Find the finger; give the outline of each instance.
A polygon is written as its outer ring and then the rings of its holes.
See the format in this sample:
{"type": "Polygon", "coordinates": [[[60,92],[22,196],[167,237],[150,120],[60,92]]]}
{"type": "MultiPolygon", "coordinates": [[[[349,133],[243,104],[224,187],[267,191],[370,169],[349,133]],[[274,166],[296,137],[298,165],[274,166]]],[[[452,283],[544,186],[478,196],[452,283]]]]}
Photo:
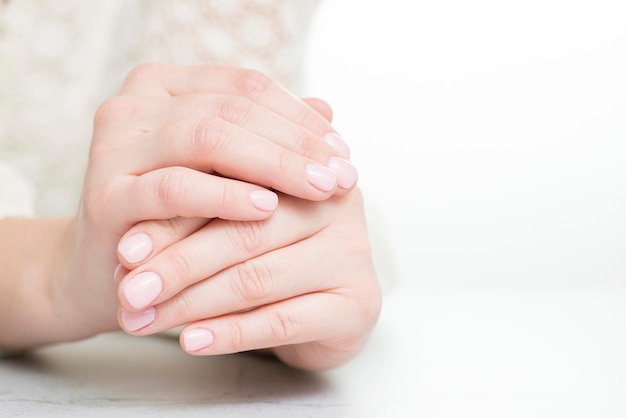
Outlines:
{"type": "Polygon", "coordinates": [[[333,117],[333,111],[329,104],[325,101],[321,99],[312,97],[310,98],[302,98],[303,101],[320,114],[329,122],[332,123],[333,117]]]}
{"type": "Polygon", "coordinates": [[[139,264],[144,262],[151,258],[154,254],[158,254],[173,243],[183,239],[195,232],[213,220],[199,217],[193,218],[176,217],[171,219],[143,221],[132,227],[120,240],[118,246],[118,258],[120,262],[125,268],[125,274],[115,281],[120,282],[123,277],[139,264]]]}
{"type": "MultiPolygon", "coordinates": [[[[339,188],[340,193],[355,186],[358,176],[354,165],[336,155],[349,155],[349,148],[337,134],[328,133],[325,141],[303,128],[247,100],[241,100],[225,105],[217,95],[193,95],[192,97],[176,98],[174,104],[166,107],[171,111],[157,119],[173,118],[174,122],[138,134],[132,139],[124,139],[123,145],[117,141],[96,141],[91,155],[102,155],[112,161],[106,167],[124,167],[126,171],[140,174],[170,166],[184,166],[207,172],[215,171],[225,176],[259,184],[302,198],[313,200],[322,200],[327,198],[339,188]],[[204,117],[213,113],[221,115],[226,119],[219,117],[204,117]],[[125,153],[118,152],[122,145],[125,153]]],[[[130,100],[117,100],[117,107],[130,106],[130,100]]],[[[156,112],[152,104],[143,106],[150,115],[156,112]]],[[[117,129],[113,125],[108,131],[117,129]]]]}
{"type": "MultiPolygon", "coordinates": [[[[348,158],[350,153],[347,144],[334,130],[320,135],[281,115],[244,97],[214,93],[206,94],[196,93],[175,97],[173,104],[169,95],[161,97],[151,97],[124,95],[112,97],[101,104],[95,113],[94,124],[97,128],[94,139],[96,143],[100,137],[124,137],[135,128],[143,128],[136,133],[145,133],[155,129],[154,121],[161,121],[167,118],[179,119],[204,118],[212,115],[241,126],[286,147],[296,145],[305,156],[323,161],[327,160],[330,154],[321,138],[334,147],[341,157],[348,158]],[[318,151],[317,159],[314,151],[318,151]]],[[[324,101],[318,98],[305,98],[301,100],[331,123],[333,116],[332,108],[324,101]]]]}
{"type": "Polygon", "coordinates": [[[179,165],[206,172],[216,172],[224,176],[254,183],[294,196],[311,200],[324,200],[331,196],[338,188],[345,191],[354,188],[358,179],[358,172],[349,161],[332,155],[324,165],[265,139],[235,125],[216,118],[199,120],[184,120],[170,126],[169,131],[161,134],[163,138],[138,144],[138,149],[134,154],[143,156],[134,162],[129,154],[126,164],[137,169],[151,171],[161,167],[179,165]]]}
{"type": "Polygon", "coordinates": [[[126,78],[122,88],[122,94],[130,94],[154,96],[175,96],[200,93],[223,94],[245,97],[273,111],[321,136],[334,131],[328,120],[282,86],[265,75],[255,70],[243,69],[221,66],[180,66],[161,64],[144,64],[133,69],[126,78]]]}
{"type": "Polygon", "coordinates": [[[210,117],[216,117],[230,122],[284,147],[307,157],[323,162],[332,156],[340,156],[346,159],[349,155],[349,147],[336,132],[326,132],[322,134],[311,130],[301,124],[287,118],[280,114],[245,97],[219,94],[189,94],[184,96],[177,96],[172,98],[168,107],[168,116],[174,119],[200,119],[210,117]],[[327,137],[333,138],[331,142],[327,137]]]}
{"type": "MultiPolygon", "coordinates": [[[[325,135],[323,139],[337,151],[341,157],[349,159],[351,154],[350,148],[340,135],[335,132],[330,132],[325,135]]],[[[333,110],[327,102],[317,98],[304,98],[303,101],[323,116],[327,120],[332,123],[333,117],[333,110]]]]}
{"type": "Polygon", "coordinates": [[[170,167],[150,172],[139,176],[129,176],[118,185],[113,196],[109,197],[103,192],[102,199],[110,199],[107,203],[118,209],[118,215],[122,223],[130,222],[134,223],[147,219],[171,219],[179,216],[190,217],[218,218],[246,221],[264,219],[271,215],[278,203],[278,198],[275,193],[255,185],[211,175],[182,167],[170,167]]]}
{"type": "Polygon", "coordinates": [[[273,250],[299,241],[314,234],[325,227],[332,217],[333,204],[315,205],[304,205],[296,199],[281,198],[282,203],[271,218],[254,222],[228,222],[216,220],[185,239],[171,245],[167,249],[136,269],[123,279],[119,288],[119,301],[127,310],[138,311],[149,305],[156,305],[170,298],[185,288],[229,267],[273,250]],[[308,220],[302,223],[303,218],[308,220]]]}
{"type": "Polygon", "coordinates": [[[156,306],[159,319],[141,330],[139,336],[161,331],[202,319],[220,316],[280,301],[304,294],[328,290],[339,285],[336,277],[345,278],[341,285],[348,285],[354,277],[363,277],[357,269],[351,268],[352,271],[344,271],[344,266],[350,264],[338,259],[335,247],[321,244],[316,236],[248,260],[221,271],[207,279],[197,282],[156,306]],[[322,260],[335,260],[336,262],[319,262],[322,260]]]}
{"type": "MultiPolygon", "coordinates": [[[[368,293],[376,293],[371,290],[377,288],[375,271],[369,261],[371,257],[362,217],[352,215],[350,219],[333,225],[332,229],[322,229],[311,237],[252,258],[242,258],[238,263],[226,268],[215,267],[218,273],[187,287],[178,293],[155,306],[158,313],[158,319],[136,333],[141,336],[161,331],[200,319],[215,317],[272,303],[305,294],[323,291],[345,292],[355,299],[374,300],[368,293]],[[340,253],[337,245],[332,242],[342,242],[340,253]]],[[[129,291],[146,290],[141,284],[142,280],[149,280],[153,273],[147,272],[133,277],[142,279],[130,286],[129,291]]],[[[220,260],[226,256],[220,250],[231,252],[231,248],[223,248],[212,253],[212,258],[220,260]]],[[[184,260],[185,267],[189,267],[189,257],[180,252],[175,258],[184,260]]],[[[145,292],[138,297],[148,299],[145,292]]],[[[129,328],[122,324],[123,329],[129,328]]]]}
{"type": "Polygon", "coordinates": [[[358,322],[359,315],[354,304],[341,295],[330,293],[311,293],[245,312],[226,315],[196,322],[185,327],[181,333],[180,340],[183,349],[192,355],[211,355],[226,354],[324,340],[343,338],[361,328],[358,322]],[[345,319],[354,317],[355,321],[345,319]],[[338,318],[344,318],[339,322],[338,318]]]}

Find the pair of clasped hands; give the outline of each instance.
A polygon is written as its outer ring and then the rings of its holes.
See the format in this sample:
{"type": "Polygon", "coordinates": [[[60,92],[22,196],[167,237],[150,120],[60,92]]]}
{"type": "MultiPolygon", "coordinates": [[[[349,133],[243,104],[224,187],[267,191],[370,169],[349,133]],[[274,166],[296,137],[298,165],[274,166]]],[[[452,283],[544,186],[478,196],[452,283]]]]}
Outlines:
{"type": "Polygon", "coordinates": [[[77,327],[83,327],[86,334],[122,328],[132,335],[145,336],[181,326],[180,345],[192,355],[209,355],[268,349],[290,366],[316,371],[344,364],[358,352],[371,333],[380,311],[381,295],[371,256],[361,194],[356,186],[357,172],[349,160],[350,149],[331,126],[332,110],[323,100],[298,98],[260,72],[227,67],[207,66],[185,67],[148,63],[132,70],[118,95],[102,104],[96,114],[88,168],[76,228],[75,256],[67,280],[73,280],[69,306],[77,327]]]}

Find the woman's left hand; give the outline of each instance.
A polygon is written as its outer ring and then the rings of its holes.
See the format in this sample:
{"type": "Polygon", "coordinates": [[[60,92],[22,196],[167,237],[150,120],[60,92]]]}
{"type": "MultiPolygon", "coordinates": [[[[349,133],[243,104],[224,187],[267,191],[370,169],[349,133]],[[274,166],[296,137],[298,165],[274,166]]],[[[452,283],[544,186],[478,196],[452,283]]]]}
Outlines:
{"type": "Polygon", "coordinates": [[[153,238],[153,252],[144,264],[136,265],[123,262],[117,273],[120,303],[119,322],[126,331],[135,335],[148,335],[185,325],[179,340],[184,350],[194,355],[212,355],[270,348],[284,362],[295,367],[312,370],[328,369],[344,363],[354,356],[366,341],[377,320],[381,307],[381,294],[371,256],[361,193],[358,188],[342,196],[336,196],[324,202],[310,202],[281,194],[278,209],[268,220],[247,222],[179,218],[173,221],[145,221],[132,228],[124,237],[143,232],[153,238]]]}

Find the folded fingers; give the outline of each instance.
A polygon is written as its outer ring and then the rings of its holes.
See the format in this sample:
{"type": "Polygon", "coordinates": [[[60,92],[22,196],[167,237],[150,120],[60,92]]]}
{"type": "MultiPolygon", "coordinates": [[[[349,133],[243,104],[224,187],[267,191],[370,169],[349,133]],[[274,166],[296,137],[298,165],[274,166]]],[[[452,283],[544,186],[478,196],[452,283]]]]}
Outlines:
{"type": "Polygon", "coordinates": [[[328,132],[334,132],[329,120],[306,103],[295,96],[285,88],[259,71],[223,66],[181,66],[165,64],[148,63],[135,67],[128,75],[121,90],[121,94],[160,97],[178,96],[201,93],[222,94],[246,98],[259,104],[321,136],[328,132]]]}
{"type": "Polygon", "coordinates": [[[149,172],[172,167],[186,167],[208,174],[215,174],[256,184],[309,200],[324,200],[336,193],[341,195],[355,186],[358,176],[355,166],[342,157],[350,153],[344,141],[335,133],[327,133],[323,138],[246,99],[237,100],[209,95],[194,95],[163,104],[152,103],[145,98],[131,99],[123,97],[112,100],[99,111],[97,119],[100,126],[94,138],[91,154],[92,162],[102,169],[91,174],[104,183],[109,182],[113,174],[141,176],[149,172]],[[160,120],[157,125],[149,120],[160,120]]]}
{"type": "MultiPolygon", "coordinates": [[[[249,310],[261,306],[292,298],[301,295],[333,289],[332,279],[344,273],[336,270],[334,266],[319,262],[330,257],[332,249],[312,245],[304,241],[262,255],[234,265],[219,272],[207,279],[199,281],[185,288],[178,293],[162,302],[148,308],[156,313],[155,320],[140,329],[132,329],[133,325],[122,323],[127,331],[137,331],[141,335],[157,332],[205,318],[217,317],[236,312],[249,310]]],[[[127,319],[132,311],[122,308],[122,319],[127,319]]]]}
{"type": "MultiPolygon", "coordinates": [[[[303,240],[324,228],[332,214],[332,204],[304,206],[301,201],[282,196],[282,203],[271,218],[260,221],[242,222],[231,222],[220,220],[215,220],[185,238],[173,243],[169,246],[165,243],[157,244],[167,248],[132,270],[120,283],[119,296],[122,306],[128,311],[138,311],[150,306],[156,305],[172,297],[192,285],[231,267],[258,256],[303,240]],[[308,222],[301,222],[303,215],[308,222]]],[[[150,231],[149,225],[142,228],[136,227],[133,231],[150,231]]],[[[127,259],[126,266],[132,268],[132,264],[127,259]]]]}
{"type": "MultiPolygon", "coordinates": [[[[311,200],[322,200],[329,197],[338,190],[343,191],[353,188],[357,181],[358,174],[354,166],[346,159],[333,155],[333,151],[321,139],[305,134],[300,139],[300,149],[283,144],[281,139],[264,136],[246,129],[240,125],[217,117],[208,117],[199,119],[181,119],[154,133],[155,138],[138,144],[136,153],[143,157],[136,159],[129,157],[126,165],[133,168],[134,172],[143,172],[169,166],[184,166],[208,173],[215,172],[221,175],[269,187],[287,194],[311,200]]],[[[272,128],[278,137],[286,134],[287,129],[277,125],[272,128]]]]}
{"type": "MultiPolygon", "coordinates": [[[[276,193],[256,185],[204,173],[184,167],[169,167],[146,173],[140,176],[127,176],[119,178],[107,188],[97,188],[95,192],[88,193],[90,206],[115,208],[114,214],[122,222],[134,224],[146,219],[169,219],[177,217],[195,217],[246,220],[256,220],[268,218],[278,205],[278,197],[276,193]]],[[[97,212],[91,216],[98,216],[97,212]]]]}

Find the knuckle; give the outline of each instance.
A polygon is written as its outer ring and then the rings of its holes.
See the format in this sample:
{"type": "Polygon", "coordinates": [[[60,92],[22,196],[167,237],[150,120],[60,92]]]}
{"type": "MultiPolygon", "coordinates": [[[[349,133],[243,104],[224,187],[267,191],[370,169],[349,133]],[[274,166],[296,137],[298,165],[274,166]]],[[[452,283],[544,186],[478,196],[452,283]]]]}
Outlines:
{"type": "Polygon", "coordinates": [[[162,237],[165,243],[175,242],[177,240],[188,235],[189,233],[189,218],[177,217],[168,219],[153,221],[154,228],[158,231],[157,234],[162,237]]]}
{"type": "Polygon", "coordinates": [[[310,133],[304,133],[295,140],[294,144],[294,148],[297,153],[303,156],[313,158],[322,158],[323,143],[319,138],[310,133]]]}
{"type": "Polygon", "coordinates": [[[232,228],[228,229],[228,236],[235,248],[240,249],[245,255],[256,254],[262,247],[265,242],[265,238],[268,234],[266,221],[243,221],[239,222],[231,223],[232,228]]]}
{"type": "Polygon", "coordinates": [[[114,122],[118,122],[122,119],[126,120],[136,117],[138,110],[138,105],[135,100],[135,99],[129,96],[115,96],[103,102],[96,110],[94,118],[94,126],[97,127],[106,126],[114,122]]]}
{"type": "Polygon", "coordinates": [[[230,96],[223,99],[219,104],[217,110],[217,117],[238,125],[244,125],[251,117],[253,106],[253,102],[245,97],[230,96]]]}
{"type": "Polygon", "coordinates": [[[124,82],[125,85],[133,84],[142,81],[147,78],[151,77],[154,74],[162,69],[162,64],[154,63],[144,63],[137,65],[130,70],[127,75],[124,82]]]}
{"type": "Polygon", "coordinates": [[[355,301],[354,312],[354,321],[353,319],[354,329],[369,329],[377,322],[381,312],[382,306],[382,294],[380,288],[374,278],[373,285],[366,289],[364,289],[363,294],[355,301]]]}
{"type": "Polygon", "coordinates": [[[319,118],[318,114],[312,109],[308,107],[303,107],[299,113],[297,117],[297,121],[303,126],[316,126],[319,118]]]}
{"type": "Polygon", "coordinates": [[[275,309],[268,310],[266,318],[273,342],[276,345],[281,345],[290,341],[295,337],[296,331],[296,326],[291,316],[283,310],[275,309]]]}
{"type": "Polygon", "coordinates": [[[163,171],[156,179],[154,187],[154,192],[156,196],[156,201],[161,205],[167,208],[173,209],[178,206],[178,202],[184,202],[188,200],[191,194],[190,185],[188,181],[186,181],[186,173],[184,169],[180,167],[173,167],[163,171]]]}
{"type": "MultiPolygon", "coordinates": [[[[167,272],[168,281],[171,282],[185,283],[189,281],[193,270],[192,264],[190,261],[189,254],[183,254],[176,250],[168,251],[167,259],[168,273],[167,272]]],[[[186,300],[182,299],[184,303],[186,300]]]]}
{"type": "Polygon", "coordinates": [[[235,81],[236,92],[243,96],[252,96],[264,94],[270,87],[274,83],[272,79],[263,73],[259,71],[251,69],[243,69],[235,81]]]}
{"type": "Polygon", "coordinates": [[[190,294],[190,292],[180,292],[173,300],[173,317],[179,321],[183,321],[187,319],[192,317],[194,312],[197,310],[197,301],[190,294]]]}
{"type": "Polygon", "coordinates": [[[286,150],[282,148],[278,150],[278,155],[276,156],[278,163],[278,173],[289,173],[292,167],[291,162],[291,153],[286,150]]]}
{"type": "Polygon", "coordinates": [[[229,321],[226,327],[230,344],[231,351],[236,352],[244,351],[244,333],[241,324],[235,319],[229,321]]]}
{"type": "Polygon", "coordinates": [[[153,238],[156,246],[160,248],[167,248],[172,244],[188,236],[193,232],[200,228],[202,224],[199,218],[189,218],[179,216],[167,219],[163,219],[142,221],[134,226],[128,234],[133,234],[136,232],[141,232],[146,233],[153,238]]]}
{"type": "Polygon", "coordinates": [[[192,153],[200,155],[210,155],[214,154],[217,148],[221,146],[224,142],[228,142],[228,132],[225,120],[217,118],[205,118],[198,121],[193,127],[190,134],[189,143],[189,147],[192,153]]]}
{"type": "Polygon", "coordinates": [[[226,213],[230,213],[237,208],[238,204],[238,200],[234,188],[226,186],[222,186],[218,195],[214,198],[214,203],[221,211],[226,213]]]}
{"type": "Polygon", "coordinates": [[[235,266],[233,271],[234,277],[231,281],[234,293],[247,307],[264,300],[272,293],[272,287],[271,272],[265,263],[253,260],[249,260],[235,266]]]}

